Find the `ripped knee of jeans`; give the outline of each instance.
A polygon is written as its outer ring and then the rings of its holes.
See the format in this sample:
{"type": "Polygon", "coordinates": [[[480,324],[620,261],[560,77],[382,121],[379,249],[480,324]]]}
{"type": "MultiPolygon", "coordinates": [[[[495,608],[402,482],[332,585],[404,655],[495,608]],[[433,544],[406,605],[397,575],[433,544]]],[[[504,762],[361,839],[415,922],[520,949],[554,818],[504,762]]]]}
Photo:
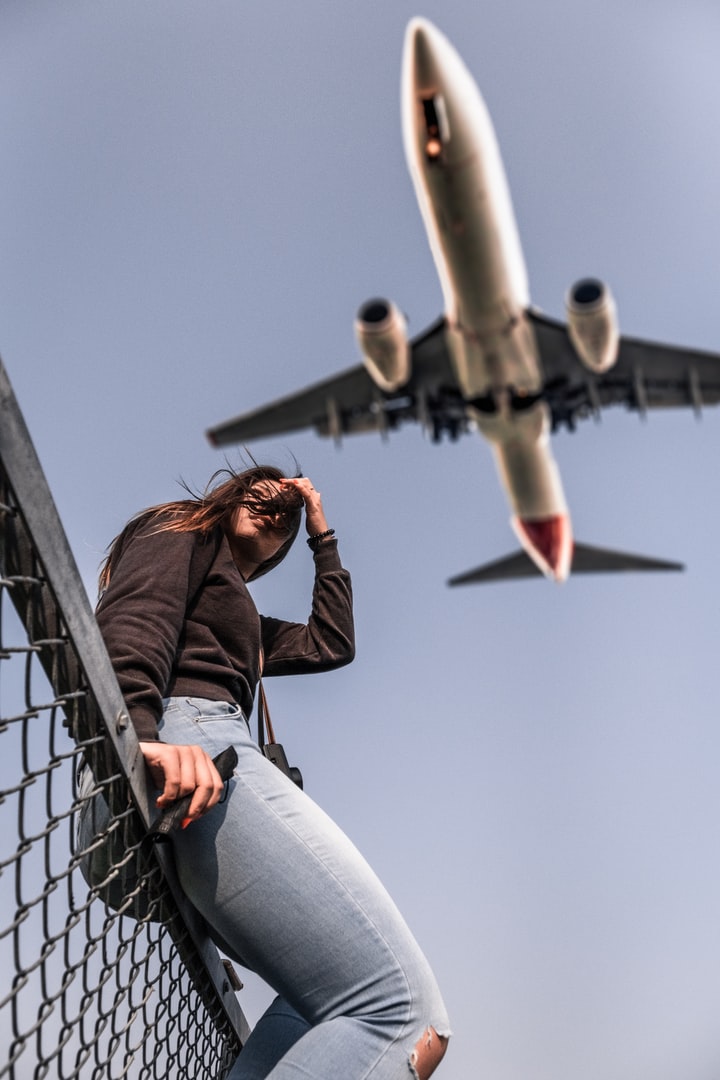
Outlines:
{"type": "Polygon", "coordinates": [[[416,1044],[409,1058],[409,1065],[412,1076],[417,1080],[428,1080],[444,1056],[448,1043],[448,1037],[439,1035],[432,1026],[428,1026],[416,1044]]]}

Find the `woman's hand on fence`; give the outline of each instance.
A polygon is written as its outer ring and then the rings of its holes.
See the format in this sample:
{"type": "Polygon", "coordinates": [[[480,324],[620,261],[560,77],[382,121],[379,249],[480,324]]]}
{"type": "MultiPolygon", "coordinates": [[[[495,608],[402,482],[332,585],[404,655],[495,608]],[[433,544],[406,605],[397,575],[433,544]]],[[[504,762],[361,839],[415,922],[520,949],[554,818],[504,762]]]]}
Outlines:
{"type": "Polygon", "coordinates": [[[224,793],[224,784],[210,756],[200,746],[169,744],[153,741],[138,743],[155,786],[162,791],[156,802],[159,808],[163,809],[185,796],[193,794],[186,820],[196,820],[218,803],[224,793]]]}

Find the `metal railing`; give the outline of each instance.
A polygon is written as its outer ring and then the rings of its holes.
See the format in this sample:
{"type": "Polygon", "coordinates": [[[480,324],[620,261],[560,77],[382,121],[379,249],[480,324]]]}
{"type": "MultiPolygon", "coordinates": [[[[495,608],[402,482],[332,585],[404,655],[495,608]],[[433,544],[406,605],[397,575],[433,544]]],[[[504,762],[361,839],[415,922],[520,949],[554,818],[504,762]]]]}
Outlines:
{"type": "Polygon", "coordinates": [[[221,959],[200,920],[179,889],[169,846],[151,843],[144,835],[152,817],[142,755],[58,515],[6,373],[0,361],[0,973],[0,1080],[99,1080],[218,1079],[224,1077],[250,1031],[235,995],[238,984],[230,965],[221,959]],[[83,801],[103,799],[111,812],[92,839],[79,840],[78,821],[83,801]]]}

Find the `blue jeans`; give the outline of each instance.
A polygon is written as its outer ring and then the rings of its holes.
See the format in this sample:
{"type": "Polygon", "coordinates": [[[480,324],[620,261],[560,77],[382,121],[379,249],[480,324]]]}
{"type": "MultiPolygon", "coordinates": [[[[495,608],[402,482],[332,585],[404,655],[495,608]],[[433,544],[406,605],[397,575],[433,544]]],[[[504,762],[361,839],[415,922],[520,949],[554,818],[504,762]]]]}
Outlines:
{"type": "Polygon", "coordinates": [[[239,707],[200,699],[169,698],[159,729],[162,742],[200,745],[212,757],[232,743],[240,758],[225,801],[172,837],[179,878],[189,899],[205,918],[211,936],[223,953],[259,974],[279,996],[258,1024],[230,1073],[231,1080],[340,1080],[405,1080],[414,1073],[412,1051],[430,1025],[441,1036],[450,1035],[447,1014],[430,967],[390,897],[362,857],[331,819],[263,756],[239,707]]]}

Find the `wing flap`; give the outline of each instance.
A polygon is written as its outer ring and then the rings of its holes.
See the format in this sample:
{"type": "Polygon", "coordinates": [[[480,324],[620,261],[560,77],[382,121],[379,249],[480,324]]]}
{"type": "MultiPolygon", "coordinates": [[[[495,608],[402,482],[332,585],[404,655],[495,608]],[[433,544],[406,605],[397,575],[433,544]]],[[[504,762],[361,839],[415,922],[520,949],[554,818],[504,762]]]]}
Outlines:
{"type": "Polygon", "coordinates": [[[209,429],[206,435],[213,445],[220,446],[311,428],[322,434],[330,434],[336,415],[342,411],[348,412],[357,404],[371,405],[372,393],[372,382],[363,367],[357,366],[294,394],[288,395],[255,410],[242,414],[209,429]]]}

